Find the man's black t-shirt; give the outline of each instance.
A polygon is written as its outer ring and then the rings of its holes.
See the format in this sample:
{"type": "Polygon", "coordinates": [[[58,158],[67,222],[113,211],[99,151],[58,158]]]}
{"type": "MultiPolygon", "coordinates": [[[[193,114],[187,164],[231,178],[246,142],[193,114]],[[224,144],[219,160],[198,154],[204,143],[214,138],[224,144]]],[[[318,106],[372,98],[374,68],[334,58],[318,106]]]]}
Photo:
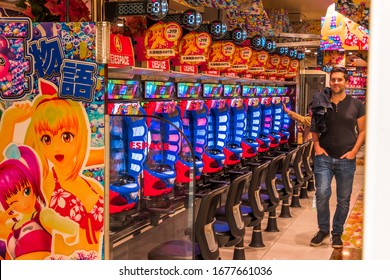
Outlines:
{"type": "Polygon", "coordinates": [[[327,131],[321,134],[319,139],[320,145],[332,158],[339,158],[354,147],[358,136],[357,119],[365,115],[365,108],[362,102],[348,95],[336,105],[332,102],[333,110],[328,111],[329,115],[326,122],[327,131]]]}

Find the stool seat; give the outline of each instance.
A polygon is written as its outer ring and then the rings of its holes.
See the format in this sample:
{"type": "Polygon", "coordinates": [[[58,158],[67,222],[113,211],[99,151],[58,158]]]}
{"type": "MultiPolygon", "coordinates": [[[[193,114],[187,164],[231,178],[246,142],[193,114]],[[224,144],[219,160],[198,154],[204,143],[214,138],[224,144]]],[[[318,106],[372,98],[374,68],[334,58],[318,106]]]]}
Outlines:
{"type": "Polygon", "coordinates": [[[216,189],[211,190],[204,194],[200,195],[201,200],[197,215],[195,224],[193,229],[195,233],[194,235],[195,240],[180,239],[167,241],[160,244],[153,248],[148,254],[148,259],[153,260],[189,260],[194,259],[201,260],[215,260],[219,259],[219,247],[215,235],[214,227],[213,225],[215,221],[215,212],[222,194],[227,190],[227,185],[224,184],[216,189]]]}
{"type": "Polygon", "coordinates": [[[216,220],[213,226],[213,228],[215,232],[224,233],[229,232],[230,230],[228,223],[223,221],[216,220]]]}

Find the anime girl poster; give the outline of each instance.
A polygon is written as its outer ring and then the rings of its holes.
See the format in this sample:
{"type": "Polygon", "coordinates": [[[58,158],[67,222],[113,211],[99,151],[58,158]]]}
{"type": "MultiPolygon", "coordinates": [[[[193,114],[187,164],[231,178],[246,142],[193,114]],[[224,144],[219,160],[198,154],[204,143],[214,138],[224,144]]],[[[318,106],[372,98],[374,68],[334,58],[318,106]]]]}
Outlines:
{"type": "Polygon", "coordinates": [[[345,67],[346,65],[346,55],[344,51],[330,50],[332,51],[324,51],[323,54],[323,65],[326,65],[334,67],[345,67]]]}
{"type": "Polygon", "coordinates": [[[322,18],[321,25],[321,40],[320,42],[321,50],[338,50],[342,49],[347,50],[368,50],[369,42],[369,33],[368,29],[360,25],[356,22],[350,19],[335,11],[335,4],[332,4],[327,11],[326,17],[322,18]]]}
{"type": "Polygon", "coordinates": [[[0,39],[0,54],[4,61],[0,69],[0,100],[1,108],[0,132],[2,136],[0,140],[0,228],[1,258],[10,259],[102,259],[104,193],[103,189],[104,159],[104,90],[103,67],[95,62],[95,44],[96,28],[94,23],[85,22],[69,23],[32,23],[29,19],[19,18],[0,18],[0,29],[4,31],[0,39]]]}
{"type": "Polygon", "coordinates": [[[369,26],[370,4],[371,0],[337,0],[336,3],[336,11],[367,29],[369,28],[369,26]]]}

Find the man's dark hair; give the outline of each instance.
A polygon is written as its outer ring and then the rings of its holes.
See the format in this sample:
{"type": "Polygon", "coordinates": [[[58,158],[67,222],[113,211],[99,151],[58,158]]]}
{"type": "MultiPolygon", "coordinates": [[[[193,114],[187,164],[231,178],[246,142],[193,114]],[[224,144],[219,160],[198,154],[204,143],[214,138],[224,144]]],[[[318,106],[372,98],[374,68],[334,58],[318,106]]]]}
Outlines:
{"type": "Polygon", "coordinates": [[[345,80],[348,81],[348,77],[349,77],[347,69],[343,67],[336,67],[332,68],[332,69],[330,73],[330,75],[331,77],[333,73],[343,73],[344,75],[345,80]]]}

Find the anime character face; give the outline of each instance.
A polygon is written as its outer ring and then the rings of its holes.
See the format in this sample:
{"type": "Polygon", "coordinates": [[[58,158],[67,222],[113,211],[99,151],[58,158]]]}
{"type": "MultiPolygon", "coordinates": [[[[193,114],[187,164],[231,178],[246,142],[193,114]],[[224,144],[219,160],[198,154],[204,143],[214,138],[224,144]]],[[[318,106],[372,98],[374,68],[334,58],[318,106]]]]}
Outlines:
{"type": "Polygon", "coordinates": [[[8,57],[3,54],[0,53],[0,78],[6,77],[8,81],[9,79],[10,81],[10,76],[11,76],[9,72],[10,64],[8,57]]]}
{"type": "Polygon", "coordinates": [[[73,165],[77,152],[76,131],[71,129],[66,129],[62,128],[58,133],[54,134],[48,131],[44,132],[40,135],[40,144],[44,155],[49,161],[53,163],[55,167],[64,168],[68,168],[73,165]]]}
{"type": "Polygon", "coordinates": [[[159,39],[163,37],[163,28],[161,27],[155,27],[157,28],[152,28],[152,36],[151,40],[155,40],[159,39]]]}
{"type": "Polygon", "coordinates": [[[211,52],[214,56],[215,55],[221,52],[222,51],[221,44],[213,44],[211,47],[211,52]]]}
{"type": "Polygon", "coordinates": [[[150,40],[151,44],[151,49],[165,47],[167,42],[166,41],[164,38],[164,27],[162,26],[157,26],[151,29],[152,33],[150,40]]]}
{"type": "Polygon", "coordinates": [[[22,213],[23,214],[27,214],[31,213],[35,211],[34,205],[35,205],[36,198],[33,192],[33,190],[31,186],[27,185],[25,186],[24,186],[15,194],[6,199],[6,201],[11,209],[16,212],[22,213]]]}
{"type": "Polygon", "coordinates": [[[183,39],[184,39],[183,48],[189,48],[195,45],[195,42],[196,38],[194,34],[190,34],[186,35],[183,39]]]}
{"type": "Polygon", "coordinates": [[[14,59],[15,58],[15,54],[14,54],[10,51],[8,41],[5,37],[1,36],[0,37],[0,79],[6,77],[7,80],[11,82],[12,78],[10,71],[10,59],[14,59]]]}

